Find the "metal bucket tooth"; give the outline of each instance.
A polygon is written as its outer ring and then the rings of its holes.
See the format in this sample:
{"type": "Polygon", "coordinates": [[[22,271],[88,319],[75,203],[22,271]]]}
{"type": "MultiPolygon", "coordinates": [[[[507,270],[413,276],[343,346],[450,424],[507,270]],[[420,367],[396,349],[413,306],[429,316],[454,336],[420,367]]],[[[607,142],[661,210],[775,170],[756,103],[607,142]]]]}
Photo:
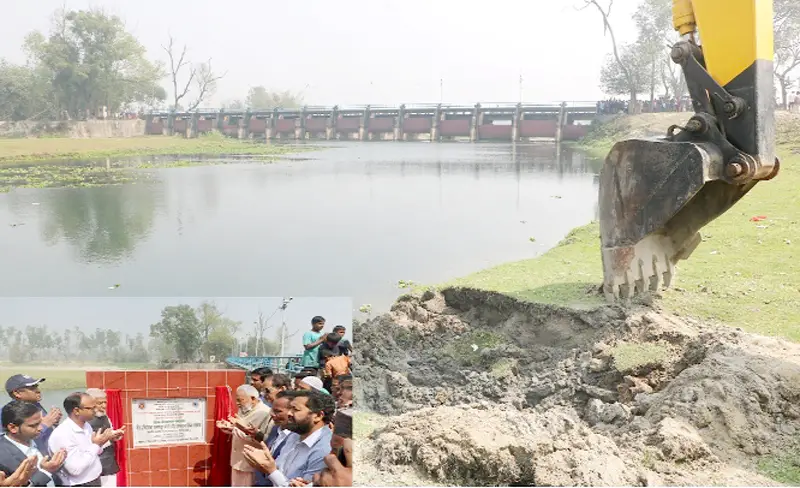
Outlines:
{"type": "Polygon", "coordinates": [[[668,237],[657,235],[650,235],[635,245],[621,248],[603,249],[602,253],[604,269],[604,294],[609,301],[614,301],[620,298],[627,299],[649,292],[656,292],[670,286],[674,275],[674,264],[669,257],[676,255],[672,241],[668,237]]]}

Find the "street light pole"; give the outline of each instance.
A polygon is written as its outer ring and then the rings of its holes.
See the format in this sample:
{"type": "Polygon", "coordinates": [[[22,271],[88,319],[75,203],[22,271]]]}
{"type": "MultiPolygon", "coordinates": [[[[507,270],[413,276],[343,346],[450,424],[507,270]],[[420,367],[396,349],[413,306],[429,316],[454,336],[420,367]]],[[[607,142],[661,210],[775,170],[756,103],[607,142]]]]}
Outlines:
{"type": "Polygon", "coordinates": [[[440,104],[443,103],[443,80],[444,79],[440,78],[440,104]]]}
{"type": "Polygon", "coordinates": [[[281,324],[280,351],[280,355],[281,357],[285,356],[286,328],[285,317],[285,311],[290,301],[292,301],[293,297],[290,297],[287,299],[284,298],[281,306],[281,318],[282,326],[281,324]]]}
{"type": "Polygon", "coordinates": [[[523,97],[523,78],[522,74],[520,74],[519,79],[519,103],[522,103],[523,97]]]}

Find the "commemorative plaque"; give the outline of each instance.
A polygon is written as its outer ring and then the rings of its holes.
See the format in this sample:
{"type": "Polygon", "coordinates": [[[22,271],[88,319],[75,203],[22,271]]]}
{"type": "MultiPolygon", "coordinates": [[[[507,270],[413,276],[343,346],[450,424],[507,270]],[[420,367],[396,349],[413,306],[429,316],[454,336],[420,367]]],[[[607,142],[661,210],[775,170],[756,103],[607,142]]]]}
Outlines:
{"type": "Polygon", "coordinates": [[[171,398],[167,399],[133,399],[131,407],[132,416],[133,448],[183,444],[205,443],[206,403],[205,398],[171,398]]]}

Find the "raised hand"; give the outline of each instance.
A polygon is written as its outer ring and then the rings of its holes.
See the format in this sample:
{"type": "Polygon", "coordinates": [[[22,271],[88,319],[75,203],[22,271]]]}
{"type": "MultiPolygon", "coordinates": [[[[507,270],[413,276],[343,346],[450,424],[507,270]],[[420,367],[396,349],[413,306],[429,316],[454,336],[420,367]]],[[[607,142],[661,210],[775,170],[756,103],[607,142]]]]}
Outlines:
{"type": "Polygon", "coordinates": [[[250,445],[245,445],[243,449],[243,453],[246,460],[255,468],[264,473],[270,474],[277,469],[275,461],[268,448],[262,441],[258,448],[250,445]]]}
{"type": "Polygon", "coordinates": [[[324,459],[326,466],[320,473],[314,475],[313,480],[314,486],[341,487],[348,486],[352,486],[352,439],[345,439],[343,447],[344,455],[348,466],[342,465],[337,456],[333,454],[327,455],[324,459]]]}
{"type": "Polygon", "coordinates": [[[37,455],[32,455],[20,463],[20,465],[14,473],[9,476],[5,476],[2,482],[2,486],[27,486],[31,477],[37,468],[38,460],[37,455]]]}
{"type": "Polygon", "coordinates": [[[299,487],[306,486],[310,483],[301,478],[295,478],[289,481],[289,486],[292,487],[299,487]]]}
{"type": "Polygon", "coordinates": [[[237,417],[229,417],[229,422],[236,428],[242,431],[245,435],[252,436],[256,432],[256,428],[250,424],[245,422],[241,419],[237,417]]]}
{"type": "Polygon", "coordinates": [[[61,417],[61,412],[56,408],[52,408],[49,413],[42,418],[42,424],[47,427],[51,427],[56,424],[57,424],[61,417]]]}
{"type": "Polygon", "coordinates": [[[58,451],[52,456],[48,456],[43,458],[41,462],[40,466],[42,470],[52,474],[59,470],[63,464],[66,459],[67,454],[66,449],[63,448],[58,451]]]}
{"type": "Polygon", "coordinates": [[[108,438],[108,433],[111,429],[104,429],[100,428],[92,434],[92,442],[97,445],[101,446],[107,442],[108,438]]]}
{"type": "Polygon", "coordinates": [[[123,426],[119,429],[117,429],[112,432],[110,440],[115,441],[115,442],[119,440],[124,436],[125,432],[125,426],[123,426]]]}
{"type": "Polygon", "coordinates": [[[216,422],[216,426],[221,430],[229,434],[233,431],[233,426],[229,421],[225,420],[219,420],[216,422]]]}

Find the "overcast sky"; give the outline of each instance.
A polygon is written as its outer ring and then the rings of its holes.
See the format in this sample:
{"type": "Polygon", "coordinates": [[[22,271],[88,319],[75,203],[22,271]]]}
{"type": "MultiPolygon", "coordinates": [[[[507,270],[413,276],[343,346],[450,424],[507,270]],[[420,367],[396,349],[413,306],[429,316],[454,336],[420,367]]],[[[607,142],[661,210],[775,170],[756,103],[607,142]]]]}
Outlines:
{"type": "MultiPolygon", "coordinates": [[[[53,330],[64,330],[78,325],[87,335],[97,328],[117,330],[132,335],[140,332],[148,336],[150,325],[160,321],[163,307],[184,304],[196,307],[205,299],[192,297],[94,298],[44,298],[33,297],[29,298],[0,298],[0,326],[23,328],[28,325],[47,325],[53,330]]],[[[326,320],[325,332],[330,332],[334,325],[344,325],[347,329],[346,337],[351,338],[352,310],[353,305],[350,298],[330,297],[294,297],[286,309],[285,316],[289,338],[287,345],[287,353],[302,353],[302,334],[310,328],[311,317],[321,314],[326,320]]],[[[264,336],[277,339],[281,322],[281,312],[274,313],[283,301],[280,297],[257,298],[224,297],[211,299],[225,316],[241,322],[241,338],[253,333],[260,309],[266,319],[272,316],[264,336]]]]}
{"type": "MultiPolygon", "coordinates": [[[[70,0],[6,0],[0,22],[0,57],[17,63],[25,60],[20,47],[26,34],[33,30],[48,30],[53,12],[63,4],[72,9],[99,7],[120,16],[148,50],[151,59],[167,60],[162,47],[170,32],[179,42],[188,44],[194,62],[212,58],[215,69],[227,73],[216,95],[206,106],[218,107],[222,102],[244,97],[250,85],[265,85],[268,89],[302,91],[308,105],[434,103],[442,98],[445,103],[517,102],[520,91],[519,75],[523,76],[523,100],[533,102],[597,100],[602,94],[598,87],[599,69],[610,46],[597,10],[575,10],[584,0],[495,0],[490,2],[455,0],[314,0],[292,1],[255,0],[70,0]]],[[[631,39],[636,30],[630,17],[638,0],[616,0],[611,19],[619,39],[631,39]]]]}

